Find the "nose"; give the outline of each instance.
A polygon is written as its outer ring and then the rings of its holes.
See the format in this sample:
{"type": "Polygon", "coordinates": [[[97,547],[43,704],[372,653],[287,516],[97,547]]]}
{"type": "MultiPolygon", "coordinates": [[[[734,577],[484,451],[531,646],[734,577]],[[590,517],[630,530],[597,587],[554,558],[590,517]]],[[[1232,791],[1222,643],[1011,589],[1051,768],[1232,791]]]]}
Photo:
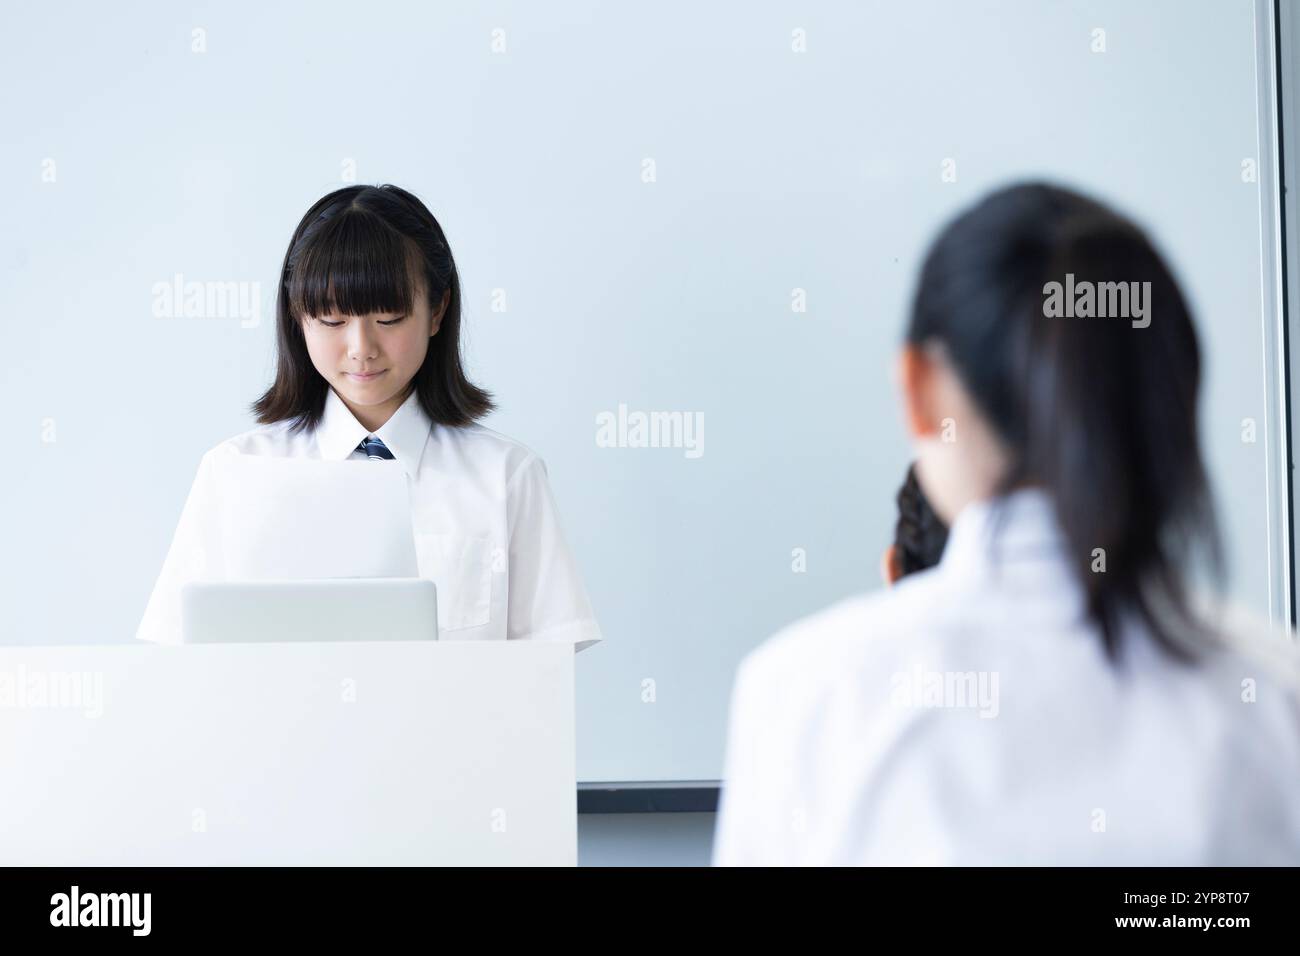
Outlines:
{"type": "Polygon", "coordinates": [[[349,324],[347,345],[349,360],[359,362],[365,362],[376,357],[376,335],[366,320],[363,318],[349,324]]]}

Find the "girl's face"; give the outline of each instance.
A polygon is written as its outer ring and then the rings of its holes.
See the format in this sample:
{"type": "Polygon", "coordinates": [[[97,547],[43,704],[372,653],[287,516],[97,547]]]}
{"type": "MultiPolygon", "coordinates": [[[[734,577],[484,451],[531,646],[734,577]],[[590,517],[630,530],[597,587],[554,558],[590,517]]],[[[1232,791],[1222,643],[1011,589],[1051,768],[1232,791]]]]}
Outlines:
{"type": "Polygon", "coordinates": [[[373,313],[363,316],[330,315],[304,317],[302,324],[304,338],[312,363],[363,425],[373,432],[382,425],[407,397],[411,381],[426,357],[430,338],[437,332],[450,295],[445,292],[438,308],[433,311],[423,287],[417,289],[414,312],[405,316],[395,313],[373,313]]]}

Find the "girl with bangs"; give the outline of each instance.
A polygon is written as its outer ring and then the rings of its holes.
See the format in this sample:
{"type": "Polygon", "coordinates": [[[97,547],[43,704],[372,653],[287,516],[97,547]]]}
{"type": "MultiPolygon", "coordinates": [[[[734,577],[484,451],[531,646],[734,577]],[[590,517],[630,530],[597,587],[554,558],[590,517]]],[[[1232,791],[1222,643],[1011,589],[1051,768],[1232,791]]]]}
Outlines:
{"type": "Polygon", "coordinates": [[[489,393],[467,379],[460,356],[461,287],[453,256],[441,226],[421,201],[399,186],[346,186],[316,201],[299,222],[285,255],[277,299],[277,358],[274,382],[251,406],[258,426],[217,445],[204,456],[136,637],[167,644],[180,642],[180,588],[185,581],[222,578],[215,549],[218,495],[213,478],[214,456],[228,454],[376,462],[405,471],[411,492],[413,528],[420,573],[437,583],[439,636],[444,639],[536,639],[572,643],[578,651],[602,639],[581,577],[563,536],[544,461],[526,446],[477,423],[495,407],[489,393]]]}

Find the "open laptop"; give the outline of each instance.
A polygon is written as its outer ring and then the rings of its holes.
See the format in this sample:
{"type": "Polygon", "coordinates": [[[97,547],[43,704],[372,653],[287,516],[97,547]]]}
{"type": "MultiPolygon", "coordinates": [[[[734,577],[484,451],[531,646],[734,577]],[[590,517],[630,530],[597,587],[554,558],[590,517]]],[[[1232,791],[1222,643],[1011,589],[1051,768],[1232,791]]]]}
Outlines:
{"type": "Polygon", "coordinates": [[[364,462],[341,462],[241,455],[218,458],[216,478],[222,504],[221,538],[224,572],[222,579],[185,583],[180,590],[182,644],[423,640],[437,640],[437,601],[434,581],[420,578],[414,541],[408,483],[403,470],[364,462]]]}
{"type": "Polygon", "coordinates": [[[381,641],[436,640],[438,635],[436,586],[432,580],[417,578],[347,578],[335,579],[272,581],[192,582],[182,585],[182,644],[291,642],[296,641],[381,641]]]}

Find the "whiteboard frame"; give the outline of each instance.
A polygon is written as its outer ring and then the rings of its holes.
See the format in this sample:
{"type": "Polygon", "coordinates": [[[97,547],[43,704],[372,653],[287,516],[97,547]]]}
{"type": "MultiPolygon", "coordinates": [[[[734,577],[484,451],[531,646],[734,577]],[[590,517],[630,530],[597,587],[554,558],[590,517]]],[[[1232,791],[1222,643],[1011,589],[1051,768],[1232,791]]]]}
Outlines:
{"type": "Polygon", "coordinates": [[[1292,469],[1293,427],[1290,405],[1292,360],[1289,351],[1294,337],[1288,335],[1286,237],[1281,197],[1285,195],[1284,182],[1283,144],[1288,133],[1283,106],[1291,101],[1284,94],[1281,65],[1286,31],[1280,28],[1281,18],[1294,12],[1281,10],[1280,0],[1255,0],[1258,163],[1257,175],[1260,233],[1262,346],[1265,384],[1266,526],[1268,537],[1268,578],[1270,623],[1295,625],[1295,585],[1294,572],[1295,532],[1292,469]]]}
{"type": "MultiPolygon", "coordinates": [[[[1274,473],[1279,490],[1285,492],[1286,502],[1284,531],[1286,540],[1286,610],[1275,619],[1288,622],[1292,629],[1297,626],[1295,554],[1300,553],[1297,535],[1300,530],[1295,515],[1294,449],[1300,436],[1292,401],[1299,385],[1294,376],[1300,367],[1300,356],[1294,353],[1300,345],[1300,334],[1292,334],[1293,303],[1300,300],[1300,203],[1296,200],[1300,184],[1300,70],[1295,63],[1300,55],[1300,11],[1282,0],[1258,0],[1256,17],[1267,16],[1266,57],[1262,63],[1260,86],[1272,95],[1270,122],[1260,125],[1274,136],[1267,154],[1274,163],[1274,172],[1269,181],[1271,229],[1266,230],[1273,242],[1271,262],[1275,270],[1272,301],[1276,319],[1279,370],[1282,386],[1277,397],[1283,410],[1285,450],[1274,473]]],[[[1266,197],[1261,189],[1261,212],[1266,197]]]]}

